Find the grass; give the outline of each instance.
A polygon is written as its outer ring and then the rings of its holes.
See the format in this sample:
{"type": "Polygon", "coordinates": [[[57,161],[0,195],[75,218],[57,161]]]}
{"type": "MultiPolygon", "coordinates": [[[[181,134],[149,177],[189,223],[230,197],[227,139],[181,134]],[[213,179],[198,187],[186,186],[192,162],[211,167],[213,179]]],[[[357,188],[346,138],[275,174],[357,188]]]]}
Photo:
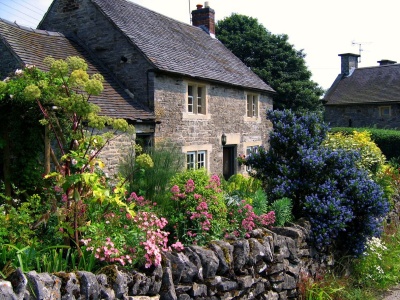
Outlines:
{"type": "Polygon", "coordinates": [[[350,259],[344,258],[335,269],[321,275],[315,280],[308,278],[303,278],[299,287],[300,293],[302,294],[300,299],[305,300],[372,300],[381,299],[382,295],[400,282],[400,226],[387,225],[380,240],[374,240],[370,243],[365,255],[359,258],[350,259]]]}

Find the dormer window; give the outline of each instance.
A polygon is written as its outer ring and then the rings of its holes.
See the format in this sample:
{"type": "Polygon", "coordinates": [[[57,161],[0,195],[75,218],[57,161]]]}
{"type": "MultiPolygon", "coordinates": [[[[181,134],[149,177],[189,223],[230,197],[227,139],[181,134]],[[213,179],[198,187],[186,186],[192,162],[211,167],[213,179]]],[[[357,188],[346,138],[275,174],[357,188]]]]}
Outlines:
{"type": "Polygon", "coordinates": [[[206,100],[205,98],[206,94],[205,90],[206,90],[205,86],[198,85],[192,84],[188,84],[187,95],[187,112],[191,114],[206,114],[206,100]]]}

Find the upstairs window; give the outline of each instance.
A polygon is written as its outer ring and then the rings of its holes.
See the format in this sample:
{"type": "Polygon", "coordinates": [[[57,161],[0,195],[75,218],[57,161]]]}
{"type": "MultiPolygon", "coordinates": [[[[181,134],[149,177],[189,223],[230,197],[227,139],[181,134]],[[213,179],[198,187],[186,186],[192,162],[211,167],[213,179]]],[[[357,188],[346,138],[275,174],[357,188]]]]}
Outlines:
{"type": "Polygon", "coordinates": [[[254,94],[247,94],[247,117],[252,118],[257,118],[258,116],[258,95],[254,94]]]}
{"type": "Polygon", "coordinates": [[[188,96],[187,101],[187,112],[193,114],[206,114],[206,105],[205,94],[206,96],[205,90],[206,90],[204,86],[201,86],[193,84],[188,84],[188,88],[187,93],[188,96]]]}
{"type": "Polygon", "coordinates": [[[206,151],[189,151],[191,152],[187,152],[187,169],[195,169],[206,168],[206,151]]]}

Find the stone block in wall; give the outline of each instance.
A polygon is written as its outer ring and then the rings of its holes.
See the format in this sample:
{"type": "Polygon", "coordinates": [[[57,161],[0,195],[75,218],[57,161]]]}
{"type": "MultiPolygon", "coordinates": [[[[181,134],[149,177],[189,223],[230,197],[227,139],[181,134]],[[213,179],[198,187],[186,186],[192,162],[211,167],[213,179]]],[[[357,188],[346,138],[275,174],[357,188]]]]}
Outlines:
{"type": "Polygon", "coordinates": [[[198,254],[193,251],[190,247],[185,247],[184,252],[184,253],[189,259],[197,268],[198,270],[197,277],[198,281],[202,282],[204,280],[203,273],[202,262],[198,254]]]}
{"type": "Polygon", "coordinates": [[[17,268],[11,275],[7,277],[7,280],[11,282],[12,288],[18,299],[23,299],[25,295],[25,294],[29,294],[27,290],[27,287],[28,281],[25,275],[20,268],[17,268]]]}
{"type": "Polygon", "coordinates": [[[92,273],[85,271],[80,271],[77,273],[80,284],[80,292],[81,296],[85,299],[100,299],[100,287],[97,280],[96,276],[92,273]]]}
{"type": "Polygon", "coordinates": [[[297,284],[297,279],[293,276],[292,276],[287,273],[284,276],[284,283],[283,288],[286,290],[291,290],[296,288],[297,284]]]}
{"type": "MultiPolygon", "coordinates": [[[[103,274],[102,274],[95,275],[100,287],[100,299],[115,299],[115,293],[112,287],[109,283],[109,281],[107,275],[103,274]]],[[[65,298],[65,300],[70,299],[74,299],[72,298],[65,298]]]]}
{"type": "Polygon", "coordinates": [[[165,259],[169,260],[171,267],[174,284],[178,284],[179,282],[183,283],[187,283],[191,282],[198,277],[199,270],[197,266],[191,262],[185,254],[181,252],[175,253],[177,252],[166,252],[165,255],[165,259]]]}
{"type": "Polygon", "coordinates": [[[233,261],[233,251],[234,247],[232,245],[225,241],[219,240],[221,241],[212,241],[210,247],[210,249],[214,251],[219,260],[219,267],[217,273],[221,275],[225,275],[225,271],[226,272],[232,269],[233,261]],[[223,256],[219,251],[219,249],[221,248],[223,256]],[[228,270],[225,269],[228,268],[228,270]]]}
{"type": "Polygon", "coordinates": [[[234,240],[233,247],[234,247],[233,254],[233,265],[235,273],[239,275],[247,275],[248,273],[244,267],[247,263],[249,259],[250,249],[249,243],[248,240],[244,239],[239,239],[235,241],[234,240]]]}
{"type": "Polygon", "coordinates": [[[36,299],[46,299],[50,300],[55,299],[61,299],[61,290],[60,292],[61,284],[61,280],[57,277],[53,275],[46,273],[38,273],[35,271],[31,271],[27,273],[28,285],[30,292],[31,298],[36,299]]]}
{"type": "Polygon", "coordinates": [[[160,300],[177,300],[177,296],[175,291],[175,287],[172,276],[172,272],[170,267],[165,267],[163,270],[162,282],[162,286],[160,292],[160,300]]]}
{"type": "Polygon", "coordinates": [[[14,292],[13,289],[11,282],[0,279],[0,299],[2,299],[7,300],[5,299],[15,300],[22,299],[18,297],[17,296],[14,292]]]}
{"type": "Polygon", "coordinates": [[[219,263],[218,269],[217,270],[217,274],[222,275],[223,275],[229,271],[231,263],[228,263],[226,254],[224,252],[221,247],[217,244],[213,242],[212,241],[209,245],[209,248],[214,252],[218,259],[219,263]]]}
{"type": "Polygon", "coordinates": [[[60,278],[61,282],[62,300],[74,299],[78,299],[80,294],[80,287],[78,278],[77,278],[75,273],[58,272],[54,274],[59,278],[60,278]]]}
{"type": "Polygon", "coordinates": [[[219,266],[219,261],[217,257],[214,253],[214,252],[208,249],[198,246],[190,246],[189,248],[194,252],[197,254],[201,261],[202,268],[203,278],[206,279],[215,277],[216,274],[219,266]]]}
{"type": "Polygon", "coordinates": [[[207,286],[204,284],[197,284],[195,281],[192,285],[192,287],[189,291],[189,295],[192,297],[203,297],[207,296],[207,286]]]}

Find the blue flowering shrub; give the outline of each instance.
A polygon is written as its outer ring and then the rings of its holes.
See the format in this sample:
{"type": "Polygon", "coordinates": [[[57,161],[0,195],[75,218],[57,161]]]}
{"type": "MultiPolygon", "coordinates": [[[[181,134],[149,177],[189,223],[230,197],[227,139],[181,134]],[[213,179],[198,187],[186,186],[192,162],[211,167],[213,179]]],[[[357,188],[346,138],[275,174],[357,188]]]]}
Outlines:
{"type": "Polygon", "coordinates": [[[293,215],[297,218],[305,217],[312,223],[312,236],[317,248],[324,249],[331,247],[358,255],[363,252],[368,238],[380,235],[383,219],[388,213],[389,205],[379,185],[373,181],[366,171],[359,167],[360,154],[356,151],[343,149],[334,150],[322,145],[328,130],[327,125],[322,122],[320,114],[312,113],[298,115],[288,110],[282,111],[271,111],[267,113],[269,120],[273,123],[274,129],[270,136],[270,149],[261,148],[257,153],[247,157],[246,164],[252,167],[254,177],[261,179],[265,187],[268,198],[272,201],[286,197],[293,200],[293,215]]]}

